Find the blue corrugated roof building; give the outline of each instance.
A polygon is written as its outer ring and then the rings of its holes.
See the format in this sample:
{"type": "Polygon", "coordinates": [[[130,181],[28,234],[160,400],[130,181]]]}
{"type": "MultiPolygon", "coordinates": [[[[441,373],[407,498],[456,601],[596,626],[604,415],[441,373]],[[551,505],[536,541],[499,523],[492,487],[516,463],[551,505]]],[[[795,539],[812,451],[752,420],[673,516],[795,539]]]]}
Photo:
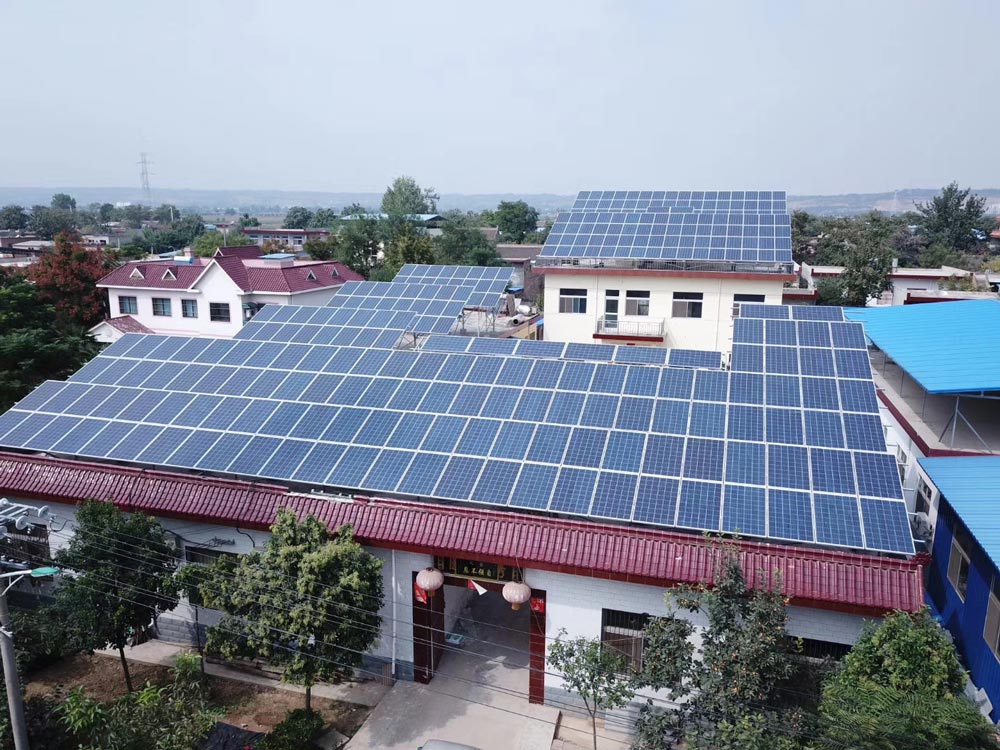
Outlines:
{"type": "Polygon", "coordinates": [[[979,457],[939,457],[919,459],[919,464],[992,561],[1000,568],[1000,456],[983,456],[979,457]]]}
{"type": "Polygon", "coordinates": [[[869,340],[882,350],[928,392],[942,394],[1000,390],[1000,347],[991,338],[1000,328],[1000,300],[968,300],[942,303],[845,309],[846,318],[863,323],[869,340]]]}

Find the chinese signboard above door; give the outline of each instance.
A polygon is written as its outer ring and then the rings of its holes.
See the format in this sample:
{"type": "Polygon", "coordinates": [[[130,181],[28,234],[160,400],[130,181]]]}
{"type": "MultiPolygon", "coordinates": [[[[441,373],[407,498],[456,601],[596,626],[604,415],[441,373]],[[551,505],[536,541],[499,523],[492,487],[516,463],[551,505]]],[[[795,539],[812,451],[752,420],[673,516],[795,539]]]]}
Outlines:
{"type": "Polygon", "coordinates": [[[511,581],[521,581],[521,570],[514,566],[506,566],[495,563],[437,556],[435,560],[435,566],[445,574],[468,579],[504,582],[511,581]]]}

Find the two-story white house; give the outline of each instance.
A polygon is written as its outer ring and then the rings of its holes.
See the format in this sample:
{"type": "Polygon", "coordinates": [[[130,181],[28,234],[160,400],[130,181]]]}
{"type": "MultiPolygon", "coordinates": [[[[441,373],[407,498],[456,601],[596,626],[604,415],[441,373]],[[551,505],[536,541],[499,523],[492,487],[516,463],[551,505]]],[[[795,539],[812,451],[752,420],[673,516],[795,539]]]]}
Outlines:
{"type": "Polygon", "coordinates": [[[129,262],[114,270],[98,282],[98,287],[107,290],[111,317],[90,330],[99,341],[111,343],[126,333],[152,333],[222,337],[231,337],[265,304],[325,305],[344,282],[363,278],[337,261],[297,261],[291,253],[257,256],[236,249],[222,248],[211,258],[182,257],[166,260],[129,262]]]}
{"type": "Polygon", "coordinates": [[[782,304],[782,287],[795,279],[791,254],[790,225],[783,192],[581,191],[572,210],[560,215],[532,267],[544,276],[545,338],[559,341],[646,345],[679,348],[727,350],[731,341],[733,305],[744,303],[782,304]]]}
{"type": "Polygon", "coordinates": [[[291,249],[298,251],[302,250],[305,242],[311,239],[326,239],[331,231],[324,229],[287,229],[279,228],[271,229],[259,227],[247,227],[240,230],[248,242],[262,246],[266,243],[279,243],[285,245],[291,249]]]}

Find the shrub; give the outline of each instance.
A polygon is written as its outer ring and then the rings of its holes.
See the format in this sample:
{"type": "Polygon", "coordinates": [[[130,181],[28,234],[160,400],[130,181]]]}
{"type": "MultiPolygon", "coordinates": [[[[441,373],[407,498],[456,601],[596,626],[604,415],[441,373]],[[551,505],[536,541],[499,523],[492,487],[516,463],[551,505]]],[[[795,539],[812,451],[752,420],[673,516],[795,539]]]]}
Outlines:
{"type": "Polygon", "coordinates": [[[317,747],[313,741],[320,735],[324,727],[324,720],[317,712],[300,709],[296,709],[289,712],[284,720],[271,731],[259,746],[260,750],[311,750],[317,747]]]}

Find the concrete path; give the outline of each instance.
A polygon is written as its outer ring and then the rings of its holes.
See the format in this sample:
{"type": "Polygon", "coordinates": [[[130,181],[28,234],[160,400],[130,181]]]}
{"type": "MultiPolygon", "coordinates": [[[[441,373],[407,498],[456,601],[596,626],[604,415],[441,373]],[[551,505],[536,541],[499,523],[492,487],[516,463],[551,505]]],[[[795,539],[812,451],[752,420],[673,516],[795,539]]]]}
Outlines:
{"type": "MultiPolygon", "coordinates": [[[[375,681],[364,681],[335,684],[319,684],[313,687],[312,696],[354,703],[371,707],[376,706],[390,688],[375,681]]],[[[193,650],[187,647],[154,639],[136,646],[126,648],[125,653],[127,659],[137,662],[173,667],[177,654],[193,650]]],[[[304,693],[304,688],[283,683],[262,673],[254,673],[236,669],[223,665],[206,662],[205,671],[209,675],[291,692],[304,693]]],[[[119,659],[118,650],[102,650],[94,652],[102,655],[119,659]]]]}

